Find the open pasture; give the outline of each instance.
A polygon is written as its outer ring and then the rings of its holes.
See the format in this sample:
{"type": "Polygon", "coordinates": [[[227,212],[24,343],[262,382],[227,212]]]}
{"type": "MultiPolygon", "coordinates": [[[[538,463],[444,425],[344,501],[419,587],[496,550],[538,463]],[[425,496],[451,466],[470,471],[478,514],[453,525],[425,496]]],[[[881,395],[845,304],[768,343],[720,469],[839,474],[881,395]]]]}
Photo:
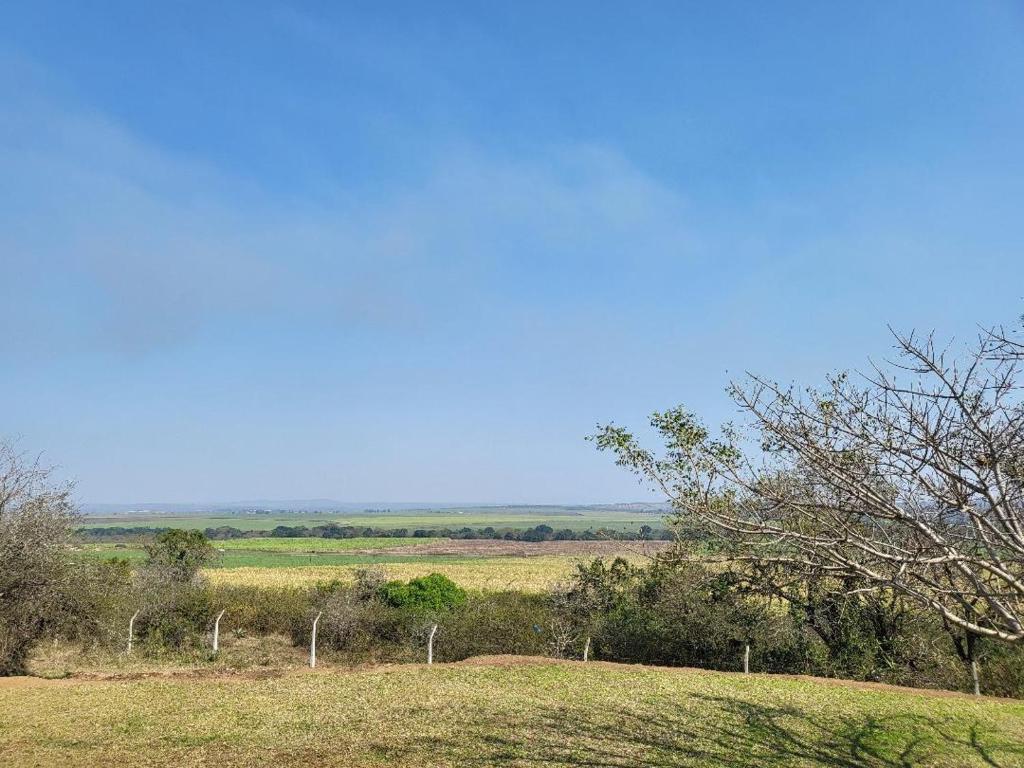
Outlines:
{"type": "Polygon", "coordinates": [[[475,507],[462,509],[420,510],[397,513],[275,513],[267,514],[237,513],[221,513],[177,515],[157,513],[85,517],[81,522],[82,527],[139,527],[212,528],[230,526],[245,530],[270,530],[278,526],[313,526],[333,523],[344,526],[369,527],[393,530],[403,528],[413,531],[417,529],[478,527],[511,528],[523,529],[545,523],[556,529],[582,530],[603,528],[622,531],[636,531],[644,524],[657,528],[664,527],[664,512],[629,512],[573,507],[475,507]]]}
{"type": "Polygon", "coordinates": [[[449,665],[376,667],[356,670],[276,671],[209,677],[175,676],[99,681],[13,679],[0,683],[0,761],[9,768],[36,766],[223,766],[444,766],[467,765],[550,766],[727,766],[746,768],[769,766],[871,768],[891,766],[1024,766],[1024,703],[830,681],[593,663],[572,663],[514,657],[493,657],[449,665]]]}
{"type": "MultiPolygon", "coordinates": [[[[331,580],[351,581],[357,569],[373,566],[381,566],[390,578],[405,579],[441,572],[465,588],[489,591],[510,590],[541,592],[569,576],[578,562],[596,556],[621,556],[635,562],[643,562],[667,546],[668,542],[612,541],[577,541],[523,542],[496,540],[458,540],[419,538],[370,538],[348,539],[293,538],[257,538],[213,542],[220,552],[215,564],[203,570],[213,584],[276,587],[308,586],[331,580]]],[[[87,557],[119,557],[137,561],[146,556],[141,546],[109,543],[84,544],[80,552],[87,557]]]]}
{"type": "Polygon", "coordinates": [[[214,585],[248,585],[273,588],[311,586],[317,583],[335,580],[352,581],[356,569],[374,565],[382,567],[389,578],[406,580],[435,573],[442,573],[464,588],[488,591],[514,590],[528,592],[541,592],[569,576],[580,558],[566,555],[550,555],[533,557],[460,557],[428,556],[402,559],[394,558],[354,557],[343,563],[269,567],[265,565],[260,566],[205,569],[205,574],[214,585]]]}

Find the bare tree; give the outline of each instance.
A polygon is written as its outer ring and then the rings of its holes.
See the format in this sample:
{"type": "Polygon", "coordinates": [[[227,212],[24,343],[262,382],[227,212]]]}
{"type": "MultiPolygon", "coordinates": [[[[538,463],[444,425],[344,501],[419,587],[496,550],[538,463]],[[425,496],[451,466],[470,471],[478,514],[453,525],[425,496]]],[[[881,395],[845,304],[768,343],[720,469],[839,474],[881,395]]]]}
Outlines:
{"type": "Polygon", "coordinates": [[[889,591],[906,596],[938,614],[949,629],[971,638],[1024,641],[1024,411],[1018,379],[1024,348],[1006,333],[986,332],[958,359],[935,344],[933,336],[895,335],[898,358],[856,377],[843,374],[830,377],[823,389],[797,390],[753,375],[729,390],[747,420],[742,429],[729,425],[714,437],[695,416],[681,408],[654,414],[650,422],[665,441],[666,452],[655,456],[622,427],[603,426],[593,440],[666,494],[681,520],[702,525],[725,543],[729,559],[788,574],[812,573],[846,580],[855,591],[889,591]]]}
{"type": "Polygon", "coordinates": [[[70,485],[53,482],[52,469],[25,458],[10,443],[0,442],[0,676],[23,673],[30,649],[46,628],[47,623],[59,611],[69,580],[68,544],[75,514],[70,485]]]}

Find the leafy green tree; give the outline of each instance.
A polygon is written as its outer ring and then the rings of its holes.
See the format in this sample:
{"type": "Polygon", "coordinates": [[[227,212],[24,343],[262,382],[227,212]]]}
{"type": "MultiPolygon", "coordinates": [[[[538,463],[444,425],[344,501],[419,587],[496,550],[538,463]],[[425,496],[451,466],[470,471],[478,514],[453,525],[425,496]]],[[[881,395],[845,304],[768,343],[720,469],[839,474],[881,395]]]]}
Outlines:
{"type": "Polygon", "coordinates": [[[148,561],[137,571],[138,596],[141,613],[137,626],[139,634],[152,646],[184,647],[198,645],[212,613],[212,599],[199,570],[213,559],[215,551],[204,533],[198,530],[169,529],[158,534],[152,543],[146,547],[148,561]]]}
{"type": "Polygon", "coordinates": [[[147,557],[146,569],[157,571],[168,580],[178,582],[188,582],[195,579],[200,569],[214,558],[216,553],[205,533],[199,530],[170,529],[162,532],[156,536],[153,542],[146,547],[147,557]]]}

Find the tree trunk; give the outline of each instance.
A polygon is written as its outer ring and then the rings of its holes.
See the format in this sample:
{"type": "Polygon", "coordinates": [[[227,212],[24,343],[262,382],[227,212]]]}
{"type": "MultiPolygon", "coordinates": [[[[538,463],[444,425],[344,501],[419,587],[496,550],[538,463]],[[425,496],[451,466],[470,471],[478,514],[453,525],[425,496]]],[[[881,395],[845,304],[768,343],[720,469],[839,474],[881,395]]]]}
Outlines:
{"type": "Polygon", "coordinates": [[[587,662],[589,657],[589,653],[591,642],[591,636],[587,636],[583,654],[583,661],[587,662]]]}
{"type": "Polygon", "coordinates": [[[431,629],[430,634],[428,640],[428,657],[427,661],[428,665],[432,665],[433,661],[433,642],[435,633],[437,629],[437,624],[434,624],[431,629]]]}
{"type": "Polygon", "coordinates": [[[977,660],[973,659],[970,662],[970,669],[973,687],[973,691],[974,695],[979,696],[981,695],[979,669],[977,660]]]}
{"type": "Polygon", "coordinates": [[[743,668],[744,674],[749,674],[750,648],[749,643],[745,643],[744,647],[744,651],[743,668]]]}

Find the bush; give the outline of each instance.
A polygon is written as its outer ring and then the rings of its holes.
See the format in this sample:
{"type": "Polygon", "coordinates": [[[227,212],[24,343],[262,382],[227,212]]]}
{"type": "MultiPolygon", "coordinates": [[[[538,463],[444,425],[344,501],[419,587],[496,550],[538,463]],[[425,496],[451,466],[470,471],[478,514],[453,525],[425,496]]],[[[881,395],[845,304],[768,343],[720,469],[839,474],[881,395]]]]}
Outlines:
{"type": "Polygon", "coordinates": [[[53,636],[81,644],[109,648],[120,647],[125,642],[128,619],[135,608],[131,564],[125,559],[116,558],[111,560],[99,561],[88,560],[76,562],[72,568],[73,577],[67,586],[61,609],[52,619],[48,630],[53,636]]]}
{"type": "Polygon", "coordinates": [[[384,602],[392,607],[409,609],[426,612],[440,612],[462,604],[466,599],[466,592],[443,574],[434,573],[424,577],[415,578],[407,582],[391,581],[381,587],[380,595],[384,602]]]}
{"type": "Polygon", "coordinates": [[[199,648],[203,645],[204,637],[214,618],[212,593],[205,585],[192,583],[168,582],[157,585],[150,585],[145,592],[145,598],[135,625],[136,637],[152,651],[167,649],[183,650],[199,648]]]}
{"type": "Polygon", "coordinates": [[[215,552],[207,537],[202,531],[194,530],[168,529],[158,534],[152,543],[146,546],[147,558],[146,568],[152,571],[159,571],[162,579],[183,582],[195,579],[199,569],[213,559],[215,552]]]}
{"type": "Polygon", "coordinates": [[[294,637],[304,631],[308,634],[309,625],[306,619],[310,612],[312,604],[312,595],[309,589],[295,588],[272,589],[248,586],[219,586],[211,590],[211,602],[215,612],[226,609],[221,625],[221,633],[232,631],[260,636],[279,635],[294,637]]]}
{"type": "Polygon", "coordinates": [[[550,606],[545,596],[511,592],[475,593],[440,619],[435,645],[435,656],[442,661],[456,661],[479,655],[509,654],[522,655],[543,655],[547,652],[548,642],[547,627],[550,622],[550,606]]]}

